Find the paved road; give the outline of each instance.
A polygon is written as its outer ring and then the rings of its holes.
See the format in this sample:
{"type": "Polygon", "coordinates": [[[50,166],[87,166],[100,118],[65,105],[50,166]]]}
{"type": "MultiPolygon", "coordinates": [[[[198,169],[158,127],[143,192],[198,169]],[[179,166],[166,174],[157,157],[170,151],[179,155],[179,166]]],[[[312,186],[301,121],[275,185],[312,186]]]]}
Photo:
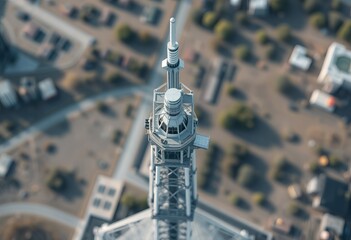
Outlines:
{"type": "Polygon", "coordinates": [[[81,219],[57,209],[42,204],[30,203],[18,202],[20,203],[9,203],[0,205],[0,217],[4,217],[19,214],[29,214],[38,216],[52,220],[73,228],[79,226],[81,219]]]}
{"type": "Polygon", "coordinates": [[[102,101],[110,97],[114,97],[119,98],[124,97],[130,95],[134,93],[143,93],[140,87],[132,87],[130,88],[118,89],[111,91],[102,93],[96,96],[91,97],[80,102],[63,109],[48,117],[44,119],[36,124],[13,137],[3,144],[0,145],[0,154],[11,150],[17,147],[23,143],[49,128],[59,123],[64,120],[70,115],[76,112],[83,111],[93,107],[97,102],[102,101]]]}

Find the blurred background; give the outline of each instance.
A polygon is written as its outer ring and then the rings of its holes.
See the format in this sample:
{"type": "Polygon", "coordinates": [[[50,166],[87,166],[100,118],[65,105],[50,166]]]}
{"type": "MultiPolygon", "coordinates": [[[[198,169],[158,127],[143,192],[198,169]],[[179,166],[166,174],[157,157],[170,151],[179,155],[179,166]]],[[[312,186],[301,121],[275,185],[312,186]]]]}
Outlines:
{"type": "Polygon", "coordinates": [[[351,1],[345,0],[109,0],[0,0],[0,239],[93,239],[93,228],[104,223],[110,223],[147,208],[149,150],[143,122],[151,112],[153,90],[166,81],[166,72],[161,67],[161,61],[165,59],[170,17],[176,17],[180,56],[186,64],[180,75],[181,82],[193,91],[200,132],[211,137],[210,150],[198,152],[198,184],[200,200],[223,220],[225,214],[235,220],[227,220],[240,229],[249,229],[250,239],[268,239],[273,236],[277,239],[351,239],[351,194],[350,190],[351,168],[350,128],[351,50],[351,1]]]}

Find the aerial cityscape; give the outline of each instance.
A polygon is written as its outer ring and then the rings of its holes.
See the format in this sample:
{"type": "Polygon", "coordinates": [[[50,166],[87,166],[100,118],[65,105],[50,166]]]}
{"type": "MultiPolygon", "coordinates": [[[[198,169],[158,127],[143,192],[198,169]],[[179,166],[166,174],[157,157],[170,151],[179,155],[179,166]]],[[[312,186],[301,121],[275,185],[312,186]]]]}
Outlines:
{"type": "Polygon", "coordinates": [[[351,0],[6,0],[0,0],[0,240],[112,240],[116,239],[167,240],[215,239],[220,240],[351,240],[351,0]]]}

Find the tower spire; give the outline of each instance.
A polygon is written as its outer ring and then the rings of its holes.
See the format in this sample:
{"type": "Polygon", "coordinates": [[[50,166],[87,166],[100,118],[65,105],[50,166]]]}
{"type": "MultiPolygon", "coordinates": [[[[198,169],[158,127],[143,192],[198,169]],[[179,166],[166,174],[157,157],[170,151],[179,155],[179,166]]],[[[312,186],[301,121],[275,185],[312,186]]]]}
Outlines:
{"type": "Polygon", "coordinates": [[[166,69],[167,73],[167,87],[168,89],[173,88],[181,89],[179,88],[181,88],[179,80],[179,73],[180,69],[184,68],[184,62],[180,59],[179,58],[179,46],[177,41],[176,40],[176,22],[175,18],[172,17],[170,20],[169,41],[167,45],[167,59],[163,60],[162,64],[162,68],[166,69]]]}

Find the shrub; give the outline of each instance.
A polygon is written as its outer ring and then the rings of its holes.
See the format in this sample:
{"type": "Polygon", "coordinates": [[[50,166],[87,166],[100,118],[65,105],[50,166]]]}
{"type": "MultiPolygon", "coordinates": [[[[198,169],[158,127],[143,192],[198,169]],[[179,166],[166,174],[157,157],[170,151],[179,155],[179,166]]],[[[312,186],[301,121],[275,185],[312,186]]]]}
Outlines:
{"type": "Polygon", "coordinates": [[[311,13],[316,12],[314,11],[318,10],[319,6],[319,0],[305,0],[304,4],[303,5],[305,11],[310,14],[311,13]]]}
{"type": "Polygon", "coordinates": [[[309,166],[309,171],[314,174],[318,173],[319,171],[319,166],[317,162],[311,162],[309,166]]]}
{"type": "Polygon", "coordinates": [[[275,50],[275,46],[272,44],[270,44],[266,46],[265,51],[265,58],[271,60],[273,60],[275,56],[276,52],[275,50]]]}
{"type": "Polygon", "coordinates": [[[277,13],[282,12],[286,9],[288,2],[285,0],[270,0],[269,4],[271,9],[273,9],[271,10],[277,13]]]}
{"type": "Polygon", "coordinates": [[[237,47],[236,52],[237,57],[241,60],[246,61],[249,59],[250,55],[251,55],[250,50],[247,45],[241,45],[237,47]]]}
{"type": "Polygon", "coordinates": [[[301,210],[299,206],[295,203],[290,203],[288,207],[288,213],[293,216],[297,216],[300,212],[301,210]]]}
{"type": "Polygon", "coordinates": [[[228,86],[227,89],[227,94],[231,96],[235,95],[237,91],[237,88],[236,87],[231,85],[232,86],[228,86]]]}
{"type": "Polygon", "coordinates": [[[117,38],[121,41],[125,43],[128,43],[133,39],[134,33],[132,29],[129,25],[125,24],[121,25],[117,28],[117,38]]]}
{"type": "Polygon", "coordinates": [[[149,33],[151,32],[145,31],[141,31],[143,32],[140,32],[138,36],[139,40],[142,44],[146,45],[150,44],[153,40],[153,36],[149,33]]]}
{"type": "Polygon", "coordinates": [[[254,182],[256,175],[253,169],[248,165],[244,165],[239,168],[239,170],[237,180],[237,181],[241,186],[248,187],[254,182]]]}
{"type": "Polygon", "coordinates": [[[132,58],[130,58],[127,65],[127,69],[132,73],[136,75],[139,75],[141,68],[140,64],[139,63],[136,59],[132,58]]]}
{"type": "Polygon", "coordinates": [[[257,192],[253,194],[252,199],[255,204],[263,206],[262,205],[265,203],[266,199],[264,194],[260,192],[257,192]]]}
{"type": "Polygon", "coordinates": [[[118,129],[119,130],[115,130],[112,137],[112,141],[113,143],[118,145],[120,142],[123,135],[123,132],[122,131],[118,129]]]}
{"type": "Polygon", "coordinates": [[[278,40],[287,42],[288,41],[290,40],[291,36],[291,31],[289,26],[285,24],[281,24],[283,25],[278,26],[276,30],[276,32],[278,40]]]}
{"type": "Polygon", "coordinates": [[[351,20],[347,20],[349,21],[344,22],[339,30],[337,36],[338,34],[338,37],[346,41],[351,42],[351,20]]]}
{"type": "Polygon", "coordinates": [[[329,30],[335,33],[336,32],[339,30],[343,23],[343,19],[340,15],[339,13],[335,12],[330,12],[328,16],[328,26],[329,30]]]}
{"type": "Polygon", "coordinates": [[[49,172],[46,183],[49,188],[55,191],[60,191],[64,190],[67,184],[65,175],[67,174],[64,170],[60,169],[54,169],[49,172]]]}
{"type": "Polygon", "coordinates": [[[236,103],[230,111],[223,114],[220,119],[222,127],[223,127],[229,130],[232,130],[238,127],[238,128],[247,129],[251,129],[255,127],[255,115],[251,108],[243,104],[239,103],[236,103]]]}
{"type": "Polygon", "coordinates": [[[335,10],[340,10],[342,5],[341,1],[339,0],[332,0],[331,5],[332,9],[335,10]]]}
{"type": "Polygon", "coordinates": [[[120,83],[120,82],[122,78],[121,74],[117,72],[114,73],[108,76],[107,81],[112,84],[116,84],[120,83]]]}
{"type": "Polygon", "coordinates": [[[319,13],[315,13],[310,17],[309,21],[312,26],[318,29],[320,29],[326,26],[326,18],[324,14],[320,12],[319,13]]]}
{"type": "Polygon", "coordinates": [[[218,38],[222,40],[229,40],[233,33],[233,27],[232,23],[226,20],[221,20],[216,24],[215,29],[215,33],[218,38]]]}
{"type": "Polygon", "coordinates": [[[241,161],[248,157],[249,153],[249,150],[247,146],[243,144],[234,144],[231,150],[231,156],[234,158],[236,158],[241,161]]]}
{"type": "Polygon", "coordinates": [[[137,198],[131,195],[125,194],[124,194],[121,199],[121,202],[123,206],[127,207],[129,211],[136,212],[142,211],[148,207],[147,199],[145,198],[137,198]]]}
{"type": "Polygon", "coordinates": [[[241,12],[237,12],[236,16],[235,14],[235,19],[239,24],[244,25],[248,24],[248,20],[249,22],[248,17],[246,12],[239,11],[241,12]]]}
{"type": "Polygon", "coordinates": [[[199,9],[196,9],[192,12],[192,16],[193,22],[199,25],[203,24],[202,23],[202,19],[204,15],[204,14],[203,10],[199,9]]]}
{"type": "Polygon", "coordinates": [[[239,205],[241,201],[240,197],[236,196],[238,195],[232,194],[230,198],[231,203],[235,206],[238,206],[239,205]]]}
{"type": "Polygon", "coordinates": [[[268,41],[268,37],[267,33],[263,30],[259,30],[256,34],[256,39],[258,42],[258,43],[262,44],[266,44],[268,41]]]}
{"type": "Polygon", "coordinates": [[[96,106],[99,112],[104,113],[108,111],[109,107],[105,102],[98,102],[96,106]]]}
{"type": "Polygon", "coordinates": [[[212,29],[215,25],[217,21],[217,17],[218,18],[215,12],[206,12],[203,17],[202,20],[202,25],[207,28],[212,29]]]}
{"type": "Polygon", "coordinates": [[[329,163],[331,167],[337,167],[341,164],[341,160],[338,156],[333,154],[334,155],[330,155],[329,158],[329,163]]]}
{"type": "Polygon", "coordinates": [[[280,76],[276,81],[276,89],[281,93],[285,94],[289,93],[290,89],[291,91],[292,85],[292,84],[290,80],[287,76],[280,76]]]}

